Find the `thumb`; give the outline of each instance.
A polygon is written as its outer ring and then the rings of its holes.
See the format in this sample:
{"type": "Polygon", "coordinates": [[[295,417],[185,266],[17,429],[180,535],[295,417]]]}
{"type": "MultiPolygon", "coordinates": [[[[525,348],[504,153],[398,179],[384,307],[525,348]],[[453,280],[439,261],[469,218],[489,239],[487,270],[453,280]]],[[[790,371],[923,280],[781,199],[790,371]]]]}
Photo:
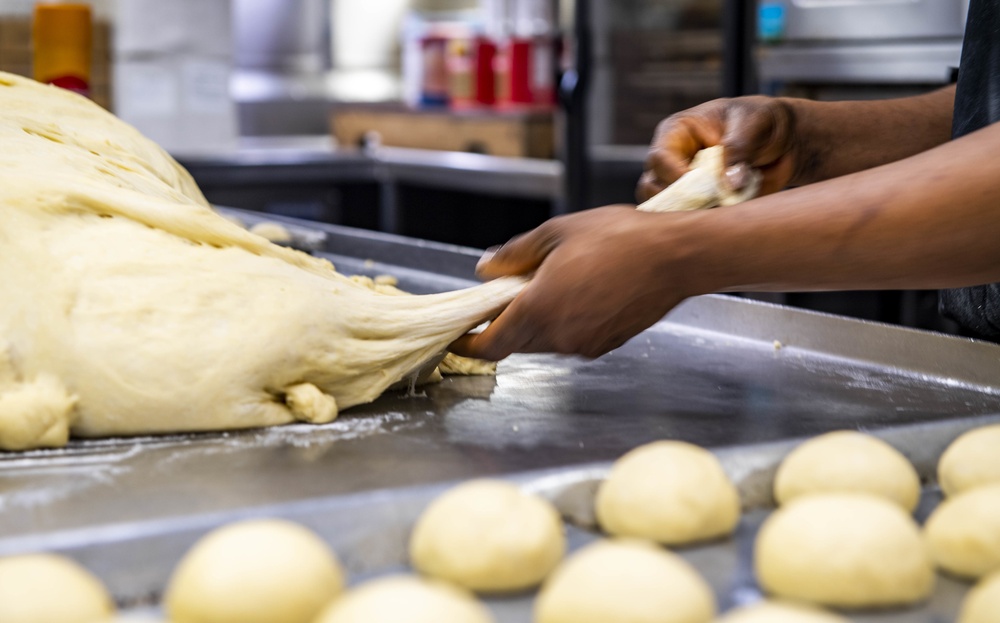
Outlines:
{"type": "Polygon", "coordinates": [[[483,279],[493,279],[504,276],[525,275],[535,271],[546,257],[557,244],[558,238],[554,226],[546,224],[512,239],[502,246],[488,249],[476,265],[476,274],[483,279]]]}

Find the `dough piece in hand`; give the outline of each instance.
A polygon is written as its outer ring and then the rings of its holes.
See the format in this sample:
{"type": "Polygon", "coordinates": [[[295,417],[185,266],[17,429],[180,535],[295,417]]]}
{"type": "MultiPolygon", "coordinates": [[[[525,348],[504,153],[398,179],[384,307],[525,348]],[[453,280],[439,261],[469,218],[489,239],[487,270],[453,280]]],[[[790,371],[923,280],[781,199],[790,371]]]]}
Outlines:
{"type": "Polygon", "coordinates": [[[783,598],[845,608],[879,608],[912,604],[927,598],[933,589],[935,576],[917,525],[912,518],[896,504],[871,494],[834,493],[803,496],[776,510],[762,525],[755,544],[755,570],[758,581],[766,592],[783,598]]]}
{"type": "Polygon", "coordinates": [[[408,576],[391,576],[368,582],[349,592],[326,608],[314,623],[494,623],[489,611],[471,595],[459,588],[443,582],[408,576]]]}
{"type": "Polygon", "coordinates": [[[816,493],[854,492],[878,495],[896,503],[910,513],[917,507],[920,495],[920,479],[914,467],[899,451],[880,439],[860,432],[843,430],[831,432],[809,439],[794,449],[781,463],[774,480],[774,495],[777,502],[783,504],[802,495],[816,493]]]}
{"type": "Polygon", "coordinates": [[[938,567],[954,575],[967,578],[979,578],[1000,569],[1000,483],[972,489],[948,498],[939,505],[927,520],[924,529],[925,539],[932,559],[938,567]]]}
{"type": "Polygon", "coordinates": [[[790,602],[772,601],[765,601],[728,611],[724,616],[720,618],[718,623],[850,623],[848,619],[836,614],[814,607],[790,602]]]}
{"type": "Polygon", "coordinates": [[[543,585],[534,605],[534,623],[709,623],[716,612],[713,592],[696,570],[679,556],[645,541],[627,539],[599,541],[583,548],[568,558],[543,585]]]}
{"type": "Polygon", "coordinates": [[[556,509],[547,501],[537,496],[523,492],[515,485],[500,480],[473,480],[451,489],[436,499],[419,518],[410,540],[410,560],[419,572],[480,592],[505,592],[527,589],[539,584],[560,561],[565,551],[565,540],[561,519],[556,509]]]}
{"type": "Polygon", "coordinates": [[[667,545],[681,545],[718,538],[732,533],[740,518],[740,502],[738,493],[716,457],[709,451],[688,443],[676,441],[660,441],[644,445],[627,453],[617,460],[596,494],[596,513],[599,524],[608,534],[648,539],[667,545]]]}
{"type": "Polygon", "coordinates": [[[974,429],[963,434],[950,444],[938,461],[938,481],[945,495],[951,496],[984,484],[1000,483],[1000,424],[974,429]]]}
{"type": "Polygon", "coordinates": [[[48,554],[31,554],[0,559],[0,620],[4,623],[34,623],[47,622],[70,623],[97,623],[113,616],[115,609],[112,599],[103,585],[96,577],[73,560],[61,556],[48,554]]]}
{"type": "Polygon", "coordinates": [[[994,573],[982,580],[968,592],[961,606],[957,623],[1000,623],[1000,573],[994,573]]]}
{"type": "Polygon", "coordinates": [[[304,527],[285,520],[249,520],[228,525],[214,531],[197,542],[181,561],[172,576],[164,599],[165,609],[171,621],[206,623],[312,623],[320,611],[342,592],[343,573],[338,562],[323,540],[304,527]]]}
{"type": "Polygon", "coordinates": [[[637,207],[639,211],[654,212],[685,211],[713,208],[719,206],[730,206],[752,199],[760,189],[761,175],[759,171],[750,169],[748,183],[741,191],[735,191],[728,188],[721,182],[724,172],[724,150],[720,144],[699,151],[692,160],[689,171],[664,190],[637,207]]]}

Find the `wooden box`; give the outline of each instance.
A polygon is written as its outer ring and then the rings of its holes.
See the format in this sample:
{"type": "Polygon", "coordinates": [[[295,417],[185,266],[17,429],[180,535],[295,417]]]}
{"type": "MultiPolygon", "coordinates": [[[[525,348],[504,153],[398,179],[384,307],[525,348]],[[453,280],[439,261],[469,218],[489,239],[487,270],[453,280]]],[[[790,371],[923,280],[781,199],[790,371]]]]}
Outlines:
{"type": "Polygon", "coordinates": [[[333,112],[331,123],[333,133],[340,145],[357,146],[365,142],[367,133],[376,132],[382,144],[388,146],[468,152],[510,157],[552,158],[554,154],[553,116],[551,112],[415,110],[398,107],[350,107],[337,107],[333,112]]]}

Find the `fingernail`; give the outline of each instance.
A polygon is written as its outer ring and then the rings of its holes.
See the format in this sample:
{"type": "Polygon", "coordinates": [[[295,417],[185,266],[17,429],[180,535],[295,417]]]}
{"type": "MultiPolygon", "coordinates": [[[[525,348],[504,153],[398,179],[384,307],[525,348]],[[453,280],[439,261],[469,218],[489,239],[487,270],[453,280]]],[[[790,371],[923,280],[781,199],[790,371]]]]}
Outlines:
{"type": "Polygon", "coordinates": [[[726,180],[732,190],[740,190],[746,185],[748,174],[746,163],[739,163],[726,169],[725,174],[726,180]]]}
{"type": "Polygon", "coordinates": [[[485,265],[492,261],[497,252],[500,250],[501,246],[493,246],[486,249],[481,257],[477,262],[476,269],[478,270],[485,265]]]}

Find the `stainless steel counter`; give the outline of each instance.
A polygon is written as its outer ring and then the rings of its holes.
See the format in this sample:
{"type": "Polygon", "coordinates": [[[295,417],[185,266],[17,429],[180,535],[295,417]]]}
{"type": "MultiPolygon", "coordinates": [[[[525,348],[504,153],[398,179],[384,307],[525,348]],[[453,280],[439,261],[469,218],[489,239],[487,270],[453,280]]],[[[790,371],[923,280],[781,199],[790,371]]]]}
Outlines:
{"type": "MultiPolygon", "coordinates": [[[[514,356],[500,363],[496,377],[451,378],[411,395],[396,393],[344,413],[336,422],[321,426],[299,425],[235,432],[73,442],[67,449],[0,454],[0,554],[43,549],[69,552],[99,573],[125,604],[154,599],[183,549],[210,527],[245,516],[278,515],[296,517],[315,527],[341,551],[353,579],[399,567],[411,519],[444,484],[478,476],[502,476],[548,484],[599,477],[608,462],[637,445],[660,438],[682,439],[710,448],[730,447],[745,453],[756,444],[804,437],[839,428],[859,428],[892,434],[895,427],[1000,413],[1000,345],[823,315],[723,296],[707,296],[687,301],[662,321],[611,354],[594,361],[548,355],[514,356]],[[385,522],[366,520],[374,507],[385,522]]],[[[403,288],[421,293],[470,285],[477,251],[280,218],[298,238],[312,242],[345,273],[396,274],[403,288]]],[[[739,545],[691,552],[731,567],[739,545]]],[[[525,598],[494,603],[512,613],[505,621],[527,621],[525,598]]],[[[731,583],[733,576],[719,572],[712,583],[731,583]]],[[[250,224],[262,215],[233,211],[250,224]]],[[[587,532],[577,534],[577,544],[595,536],[587,532]]],[[[753,515],[741,530],[755,530],[753,515]]],[[[725,600],[739,599],[727,589],[725,600]]]]}
{"type": "Polygon", "coordinates": [[[211,184],[222,183],[240,184],[249,181],[257,184],[273,179],[288,182],[312,180],[329,181],[374,181],[382,183],[397,182],[506,196],[556,200],[562,195],[562,165],[559,161],[524,158],[510,158],[467,153],[387,147],[381,147],[363,151],[350,146],[336,146],[329,136],[284,136],[280,137],[244,137],[237,149],[215,153],[173,154],[176,158],[198,178],[211,184]]]}

